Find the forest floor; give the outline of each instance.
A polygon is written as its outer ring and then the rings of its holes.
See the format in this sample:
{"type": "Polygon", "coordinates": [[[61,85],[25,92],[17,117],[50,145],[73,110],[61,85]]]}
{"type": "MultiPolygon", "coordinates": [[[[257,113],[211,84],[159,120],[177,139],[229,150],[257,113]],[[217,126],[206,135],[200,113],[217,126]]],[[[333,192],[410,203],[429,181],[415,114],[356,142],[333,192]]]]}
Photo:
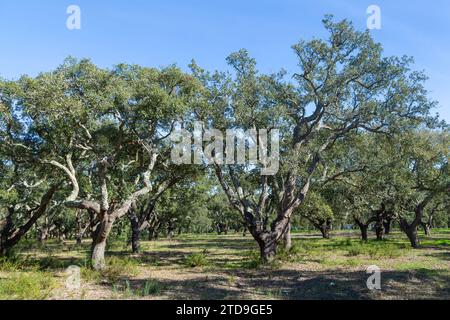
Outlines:
{"type": "Polygon", "coordinates": [[[132,255],[126,243],[117,241],[110,244],[107,255],[108,268],[102,272],[92,271],[88,265],[89,241],[83,242],[82,246],[77,246],[71,241],[62,242],[50,241],[42,245],[26,242],[21,244],[15,257],[8,260],[0,261],[0,299],[194,299],[401,299],[450,299],[450,230],[433,230],[433,236],[427,237],[421,236],[421,249],[412,250],[403,234],[395,232],[380,242],[373,240],[363,244],[359,239],[357,232],[336,232],[330,240],[320,238],[318,234],[309,233],[293,234],[293,250],[280,253],[278,259],[268,266],[260,266],[256,244],[251,237],[235,234],[223,236],[211,235],[181,235],[172,240],[161,240],[150,242],[142,241],[142,253],[132,255]],[[367,266],[377,265],[381,271],[381,290],[368,290],[366,283],[368,277],[367,266]],[[81,288],[69,289],[67,285],[67,268],[72,265],[79,266],[81,271],[81,288]]]}

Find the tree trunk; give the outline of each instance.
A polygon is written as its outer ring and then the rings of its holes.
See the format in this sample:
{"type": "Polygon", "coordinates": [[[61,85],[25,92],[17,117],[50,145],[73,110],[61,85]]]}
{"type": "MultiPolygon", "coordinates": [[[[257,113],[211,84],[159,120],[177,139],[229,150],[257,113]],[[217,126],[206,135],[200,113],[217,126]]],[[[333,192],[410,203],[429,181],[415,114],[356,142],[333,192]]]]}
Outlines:
{"type": "Polygon", "coordinates": [[[421,225],[423,229],[426,236],[431,236],[431,227],[429,223],[426,223],[422,222],[421,225]]]}
{"type": "Polygon", "coordinates": [[[85,225],[78,229],[78,231],[76,235],[76,241],[77,245],[81,245],[84,237],[88,230],[89,230],[92,235],[92,231],[91,231],[94,225],[94,222],[90,220],[88,221],[87,221],[85,225]]]}
{"type": "Polygon", "coordinates": [[[6,247],[3,246],[3,244],[0,244],[0,257],[5,257],[7,255],[7,251],[6,247]]]}
{"type": "Polygon", "coordinates": [[[76,239],[76,245],[78,246],[82,244],[83,230],[82,221],[82,211],[81,209],[77,209],[76,212],[76,220],[77,232],[75,237],[76,239]]]}
{"type": "Polygon", "coordinates": [[[269,239],[271,240],[262,240],[262,239],[258,241],[258,242],[260,249],[260,253],[261,259],[263,263],[269,263],[274,260],[277,252],[277,245],[276,241],[269,239]]]}
{"type": "Polygon", "coordinates": [[[390,234],[392,222],[392,219],[386,219],[384,223],[384,232],[386,235],[390,234]]]}
{"type": "Polygon", "coordinates": [[[286,230],[283,237],[284,243],[284,247],[285,251],[289,251],[292,247],[291,230],[291,223],[288,223],[286,230]]]}
{"type": "Polygon", "coordinates": [[[419,248],[420,244],[417,231],[417,226],[414,221],[412,224],[408,224],[408,223],[405,219],[401,219],[400,222],[400,227],[402,231],[406,234],[413,248],[419,248]]]}
{"type": "Polygon", "coordinates": [[[362,241],[368,241],[368,225],[362,224],[363,223],[359,224],[359,226],[361,233],[361,237],[362,241]]]}
{"type": "Polygon", "coordinates": [[[323,239],[330,239],[330,231],[326,226],[322,226],[319,228],[322,235],[323,239]]]}
{"type": "Polygon", "coordinates": [[[325,220],[326,219],[319,219],[313,220],[315,219],[308,218],[308,219],[314,226],[316,228],[321,232],[323,239],[330,239],[330,232],[332,228],[332,219],[329,218],[325,220]]]}
{"type": "Polygon", "coordinates": [[[15,211],[14,206],[10,206],[8,209],[8,213],[7,218],[1,221],[2,223],[0,231],[0,257],[2,257],[6,256],[9,248],[8,242],[9,236],[13,227],[13,222],[12,217],[15,211]]]}
{"type": "MultiPolygon", "coordinates": [[[[289,218],[284,217],[275,220],[272,224],[270,231],[265,231],[258,227],[258,225],[252,224],[248,224],[248,229],[251,234],[258,244],[260,248],[260,255],[262,263],[268,263],[274,260],[277,253],[277,248],[280,242],[284,239],[286,239],[286,231],[290,226],[290,222],[289,218]]],[[[249,219],[248,222],[255,221],[249,219]]]]}
{"type": "Polygon", "coordinates": [[[8,214],[6,218],[6,221],[2,220],[2,225],[4,225],[0,231],[0,240],[1,254],[5,254],[14,246],[20,241],[35,224],[40,217],[46,212],[47,208],[55,193],[57,189],[58,185],[53,185],[42,197],[39,205],[36,209],[30,210],[28,212],[29,217],[27,222],[19,227],[14,226],[13,216],[15,212],[14,206],[10,206],[8,209],[8,214]]]}
{"type": "Polygon", "coordinates": [[[100,270],[104,269],[106,265],[105,262],[105,256],[106,240],[98,242],[97,242],[94,246],[91,259],[92,259],[92,266],[94,270],[100,270]]]}
{"type": "Polygon", "coordinates": [[[95,233],[97,229],[97,225],[99,224],[99,221],[97,221],[97,217],[96,213],[91,210],[88,210],[89,218],[89,228],[88,226],[90,236],[93,238],[95,233]]]}
{"type": "Polygon", "coordinates": [[[429,224],[425,224],[425,232],[426,236],[431,236],[431,228],[429,224]]]}
{"type": "Polygon", "coordinates": [[[77,229],[75,237],[77,245],[81,245],[83,239],[88,231],[92,234],[92,228],[94,227],[95,221],[95,217],[94,213],[88,211],[89,219],[83,223],[82,218],[82,210],[78,209],[77,212],[76,219],[77,229]]]}
{"type": "Polygon", "coordinates": [[[223,228],[221,223],[218,223],[216,227],[217,231],[217,234],[220,236],[222,234],[223,230],[223,228]]]}
{"type": "Polygon", "coordinates": [[[263,220],[263,230],[266,231],[268,230],[269,221],[269,217],[266,215],[263,220]]]}
{"type": "Polygon", "coordinates": [[[92,257],[91,255],[92,267],[96,270],[100,270],[104,269],[106,265],[105,262],[105,252],[107,240],[110,233],[112,229],[114,222],[116,218],[114,214],[109,214],[105,213],[96,233],[92,248],[92,257]]]}
{"type": "Polygon", "coordinates": [[[412,228],[408,230],[407,229],[406,233],[409,240],[413,248],[417,249],[418,247],[419,249],[420,244],[417,231],[417,228],[412,228]]]}
{"type": "Polygon", "coordinates": [[[420,244],[418,236],[417,227],[421,223],[423,215],[423,211],[427,205],[432,199],[432,194],[429,194],[424,200],[417,205],[414,211],[415,213],[415,217],[412,223],[408,224],[407,220],[403,218],[400,218],[400,227],[406,234],[413,248],[419,248],[420,244]]]}
{"type": "Polygon", "coordinates": [[[131,228],[131,238],[132,252],[135,253],[139,253],[140,251],[140,225],[138,215],[137,217],[136,211],[131,209],[129,212],[129,217],[131,228]]]}
{"type": "Polygon", "coordinates": [[[38,232],[38,241],[39,243],[43,243],[48,237],[48,231],[46,227],[42,227],[38,232]]]}
{"type": "Polygon", "coordinates": [[[149,229],[149,241],[157,240],[159,236],[159,225],[158,227],[152,228],[149,229]]]}
{"type": "Polygon", "coordinates": [[[58,239],[61,243],[62,242],[66,239],[65,233],[60,231],[59,229],[58,231],[58,239]]]}
{"type": "Polygon", "coordinates": [[[384,226],[382,222],[380,221],[376,223],[375,228],[376,236],[378,241],[382,241],[384,238],[384,226]]]}
{"type": "Polygon", "coordinates": [[[169,219],[169,221],[167,223],[167,237],[170,241],[171,240],[174,238],[175,233],[175,219],[169,219]]]}
{"type": "Polygon", "coordinates": [[[12,246],[3,236],[4,235],[0,233],[1,238],[0,241],[0,257],[6,257],[10,251],[12,247],[12,246]]]}
{"type": "Polygon", "coordinates": [[[149,232],[148,239],[150,241],[156,240],[158,238],[159,234],[159,229],[161,225],[161,222],[155,221],[153,221],[153,222],[149,224],[148,228],[147,228],[149,232]]]}
{"type": "Polygon", "coordinates": [[[333,222],[331,218],[329,218],[325,220],[327,221],[322,222],[320,230],[324,239],[330,239],[330,232],[332,228],[332,222],[333,222]]]}

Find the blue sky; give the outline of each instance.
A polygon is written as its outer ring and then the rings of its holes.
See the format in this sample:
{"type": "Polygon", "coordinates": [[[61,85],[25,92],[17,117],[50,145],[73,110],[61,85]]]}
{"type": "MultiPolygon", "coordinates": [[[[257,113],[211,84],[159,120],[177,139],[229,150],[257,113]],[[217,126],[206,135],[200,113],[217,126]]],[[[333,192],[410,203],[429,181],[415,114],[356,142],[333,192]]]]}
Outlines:
{"type": "Polygon", "coordinates": [[[210,69],[226,69],[225,59],[228,54],[241,48],[246,48],[257,59],[260,70],[270,72],[284,68],[291,72],[296,72],[296,61],[290,46],[300,40],[324,35],[321,21],[325,13],[333,13],[338,19],[350,18],[358,29],[366,29],[366,8],[373,3],[381,8],[382,18],[382,29],[372,31],[375,38],[383,44],[387,55],[410,55],[415,57],[417,69],[424,70],[430,78],[428,85],[430,96],[441,102],[438,111],[446,120],[450,121],[450,0],[422,0],[338,0],[229,0],[225,1],[201,0],[90,0],[0,0],[0,76],[9,79],[25,74],[35,75],[39,72],[53,69],[68,55],[91,58],[93,62],[103,67],[109,67],[120,62],[135,63],[147,66],[164,66],[175,63],[184,69],[193,57],[203,67],[210,69]],[[66,9],[73,3],[81,8],[82,30],[67,30],[66,25],[66,9]]]}

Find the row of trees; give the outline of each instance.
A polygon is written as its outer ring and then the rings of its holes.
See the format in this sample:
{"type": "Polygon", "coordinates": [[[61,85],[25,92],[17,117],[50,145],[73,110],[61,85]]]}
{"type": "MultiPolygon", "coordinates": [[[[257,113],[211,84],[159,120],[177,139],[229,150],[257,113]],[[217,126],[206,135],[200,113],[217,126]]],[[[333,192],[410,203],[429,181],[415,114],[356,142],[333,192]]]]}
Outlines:
{"type": "Polygon", "coordinates": [[[207,72],[192,62],[190,74],[173,67],[158,69],[122,64],[110,70],[100,69],[87,60],[68,59],[54,71],[13,81],[0,81],[0,254],[4,254],[33,228],[44,238],[50,233],[74,235],[79,240],[92,231],[92,264],[95,269],[103,269],[106,243],[114,227],[122,229],[127,216],[131,231],[132,249],[137,253],[143,231],[152,239],[164,225],[169,236],[178,231],[204,231],[213,228],[223,234],[229,230],[248,231],[258,244],[264,261],[273,259],[281,242],[290,247],[290,232],[294,218],[301,216],[328,237],[333,220],[351,221],[360,227],[363,240],[367,239],[367,229],[373,223],[380,239],[387,232],[392,221],[397,221],[410,240],[413,247],[418,247],[417,226],[431,226],[433,217],[448,215],[450,186],[449,173],[449,128],[429,113],[436,103],[430,100],[424,87],[425,75],[411,70],[411,58],[383,57],[381,46],[373,41],[369,33],[356,31],[348,21],[336,22],[327,16],[323,23],[330,37],[323,40],[302,41],[292,47],[298,58],[299,71],[290,76],[284,71],[273,74],[259,74],[254,60],[243,50],[228,56],[231,72],[207,72]],[[169,137],[180,123],[184,129],[192,129],[195,121],[203,121],[205,128],[251,130],[263,128],[280,132],[280,170],[275,175],[261,176],[262,165],[229,165],[215,162],[211,165],[175,165],[171,160],[173,144],[169,137]]]}

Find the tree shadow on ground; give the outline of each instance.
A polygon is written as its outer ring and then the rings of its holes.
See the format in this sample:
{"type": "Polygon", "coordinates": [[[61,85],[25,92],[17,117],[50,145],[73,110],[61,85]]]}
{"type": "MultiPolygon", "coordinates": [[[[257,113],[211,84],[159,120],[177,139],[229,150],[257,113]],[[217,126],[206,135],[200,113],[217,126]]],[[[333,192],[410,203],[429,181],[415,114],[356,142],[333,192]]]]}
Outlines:
{"type": "MultiPolygon", "coordinates": [[[[450,261],[450,252],[442,249],[441,248],[433,249],[437,251],[426,255],[428,256],[436,258],[440,260],[443,260],[450,261]]],[[[449,268],[450,270],[450,265],[449,268]]]]}
{"type": "MultiPolygon", "coordinates": [[[[364,272],[329,271],[323,272],[311,271],[271,270],[255,272],[245,271],[230,271],[223,274],[209,278],[201,273],[193,279],[183,280],[137,279],[124,278],[114,285],[127,285],[137,292],[143,289],[147,281],[158,281],[163,289],[156,295],[171,299],[184,299],[193,300],[204,299],[208,300],[227,299],[262,299],[266,298],[293,300],[344,300],[397,299],[450,299],[450,280],[449,275],[438,271],[423,270],[403,271],[391,271],[382,273],[382,290],[372,291],[367,288],[366,282],[369,275],[364,272]]],[[[141,298],[152,298],[151,294],[141,298]]]]}
{"type": "Polygon", "coordinates": [[[129,251],[116,251],[108,252],[107,255],[109,257],[130,258],[144,264],[147,264],[157,266],[170,266],[183,264],[187,253],[182,251],[170,250],[172,251],[148,251],[142,252],[138,254],[133,254],[129,251]]]}
{"type": "Polygon", "coordinates": [[[168,244],[167,247],[169,249],[216,249],[239,250],[246,249],[251,249],[256,248],[256,243],[252,239],[246,238],[239,239],[239,238],[232,239],[228,238],[223,238],[219,239],[195,240],[184,241],[184,243],[178,243],[168,244]]]}

